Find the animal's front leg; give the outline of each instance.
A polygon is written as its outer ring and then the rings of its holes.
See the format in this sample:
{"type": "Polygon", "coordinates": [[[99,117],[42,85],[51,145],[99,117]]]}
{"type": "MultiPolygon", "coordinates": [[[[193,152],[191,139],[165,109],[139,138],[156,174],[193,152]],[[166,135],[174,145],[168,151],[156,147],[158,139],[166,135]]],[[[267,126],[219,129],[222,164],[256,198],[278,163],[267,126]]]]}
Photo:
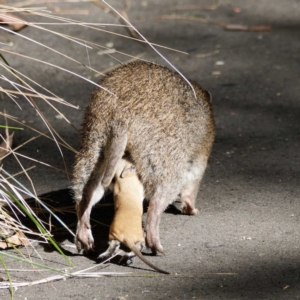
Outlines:
{"type": "Polygon", "coordinates": [[[165,210],[165,205],[163,204],[167,202],[165,200],[162,196],[158,195],[154,195],[150,201],[148,209],[147,217],[146,230],[146,243],[147,247],[151,249],[152,253],[156,255],[158,251],[159,252],[163,254],[164,254],[162,244],[161,246],[159,235],[159,227],[161,215],[164,210],[165,210]]]}
{"type": "Polygon", "coordinates": [[[93,249],[94,244],[94,240],[92,234],[90,222],[90,216],[91,210],[94,204],[95,204],[102,198],[104,193],[104,189],[100,183],[95,189],[91,185],[87,185],[84,190],[82,199],[76,206],[77,213],[78,219],[78,225],[75,240],[76,246],[79,251],[83,250],[87,252],[93,249]]]}

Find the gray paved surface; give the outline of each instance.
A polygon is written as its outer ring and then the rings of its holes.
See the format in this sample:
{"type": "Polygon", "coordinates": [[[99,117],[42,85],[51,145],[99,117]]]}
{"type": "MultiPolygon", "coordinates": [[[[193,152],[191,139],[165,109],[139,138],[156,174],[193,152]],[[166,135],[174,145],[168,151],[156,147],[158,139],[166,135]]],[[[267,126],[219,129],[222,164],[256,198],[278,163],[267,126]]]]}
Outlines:
{"type": "MultiPolygon", "coordinates": [[[[173,10],[176,4],[210,4],[214,1],[133,1],[128,12],[130,19],[150,41],[189,52],[189,56],[163,50],[163,54],[179,68],[187,77],[196,81],[213,94],[213,106],[217,128],[217,137],[208,168],[199,193],[197,205],[202,212],[194,217],[182,216],[171,209],[163,215],[161,226],[161,241],[166,252],[166,257],[148,257],[158,266],[178,274],[173,276],[99,278],[73,279],[17,289],[15,299],[255,299],[296,299],[300,298],[299,247],[300,212],[299,199],[299,155],[300,35],[300,4],[299,0],[275,1],[223,1],[216,10],[173,10]],[[205,17],[212,21],[251,26],[270,25],[273,29],[269,32],[225,31],[221,26],[187,20],[156,20],[159,16],[172,13],[183,14],[189,17],[205,17]],[[236,7],[241,9],[240,14],[233,11],[236,7]]],[[[72,104],[84,107],[92,90],[92,85],[64,72],[30,60],[5,54],[12,65],[72,104]]],[[[97,50],[89,50],[89,57],[85,48],[58,37],[33,28],[26,28],[19,33],[46,44],[100,71],[107,69],[115,61],[109,57],[97,55],[97,50]]],[[[111,41],[115,48],[128,54],[135,55],[145,52],[145,59],[163,64],[162,60],[148,48],[138,43],[78,26],[55,26],[55,30],[103,45],[111,41]]],[[[51,200],[70,205],[69,182],[66,175],[45,167],[39,167],[30,172],[38,194],[50,193],[51,200]]],[[[19,37],[7,35],[3,31],[0,36],[13,42],[12,50],[49,62],[54,63],[97,81],[93,73],[83,67],[19,37]]],[[[57,148],[51,141],[39,138],[21,148],[19,152],[63,169],[63,163],[57,148]]],[[[88,22],[117,22],[114,18],[90,2],[72,4],[42,3],[51,10],[58,8],[86,10],[90,14],[70,16],[88,22]]],[[[62,120],[58,120],[54,111],[41,100],[36,101],[49,121],[66,141],[78,150],[78,134],[62,120]]],[[[23,100],[19,100],[24,110],[20,111],[10,100],[1,100],[8,113],[41,130],[46,130],[39,118],[23,100]]],[[[77,256],[71,244],[72,238],[60,233],[55,237],[60,240],[78,269],[95,265],[94,257],[77,256]]],[[[52,249],[36,246],[45,263],[60,268],[68,267],[62,258],[52,249]]],[[[153,273],[137,260],[131,269],[111,263],[104,271],[129,271],[136,275],[153,273]]],[[[79,129],[83,111],[56,105],[79,129]]],[[[107,240],[107,228],[97,224],[95,228],[98,252],[105,249],[107,240]]],[[[18,273],[12,274],[16,280],[24,281],[39,279],[49,275],[48,273],[18,273]]],[[[112,213],[112,206],[105,208],[99,208],[94,215],[99,221],[109,224],[112,213]]],[[[29,129],[15,135],[15,146],[19,145],[34,135],[29,129]]],[[[11,156],[5,161],[5,165],[12,174],[19,169],[11,156]]],[[[71,172],[74,159],[72,152],[64,151],[66,164],[71,172]]],[[[29,268],[8,259],[6,264],[12,268],[29,268]]],[[[71,214],[65,220],[74,229],[75,216],[71,214]]],[[[0,299],[9,299],[9,291],[0,290],[0,299]]],[[[36,163],[22,160],[24,166],[28,167],[36,163]]],[[[123,6],[116,1],[111,1],[119,10],[123,6]]],[[[122,62],[127,60],[126,56],[116,55],[122,62]]],[[[125,29],[113,29],[117,32],[127,34],[125,29]]],[[[32,251],[32,255],[38,261],[37,254],[32,251]]],[[[18,177],[27,184],[26,178],[18,177]]]]}

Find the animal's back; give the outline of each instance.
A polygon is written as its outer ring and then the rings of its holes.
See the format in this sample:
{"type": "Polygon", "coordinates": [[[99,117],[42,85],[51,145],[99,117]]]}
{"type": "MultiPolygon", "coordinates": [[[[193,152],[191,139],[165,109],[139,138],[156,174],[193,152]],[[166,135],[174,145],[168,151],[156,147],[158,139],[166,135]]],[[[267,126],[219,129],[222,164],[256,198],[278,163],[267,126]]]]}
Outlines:
{"type": "Polygon", "coordinates": [[[128,140],[126,149],[138,171],[145,189],[147,199],[162,182],[176,182],[180,187],[180,181],[188,164],[200,155],[209,155],[214,135],[214,127],[210,104],[210,94],[192,82],[196,95],[190,85],[178,74],[162,66],[141,61],[120,66],[104,77],[100,84],[115,95],[110,94],[102,89],[95,89],[91,101],[86,111],[82,143],[91,144],[85,139],[102,141],[98,145],[98,153],[102,151],[109,135],[110,127],[115,122],[121,122],[127,128],[128,140]]]}

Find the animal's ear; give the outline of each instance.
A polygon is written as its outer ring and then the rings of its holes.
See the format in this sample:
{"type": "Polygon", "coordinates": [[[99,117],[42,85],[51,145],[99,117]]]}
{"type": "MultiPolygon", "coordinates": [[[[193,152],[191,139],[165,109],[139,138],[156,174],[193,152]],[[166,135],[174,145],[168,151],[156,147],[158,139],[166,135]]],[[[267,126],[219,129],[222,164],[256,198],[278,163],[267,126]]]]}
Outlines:
{"type": "Polygon", "coordinates": [[[210,92],[206,90],[205,91],[205,95],[209,101],[210,102],[212,102],[212,96],[210,92]]]}
{"type": "Polygon", "coordinates": [[[122,178],[134,175],[136,174],[136,171],[135,166],[130,165],[128,166],[129,165],[125,166],[123,170],[120,175],[121,179],[122,178]]]}

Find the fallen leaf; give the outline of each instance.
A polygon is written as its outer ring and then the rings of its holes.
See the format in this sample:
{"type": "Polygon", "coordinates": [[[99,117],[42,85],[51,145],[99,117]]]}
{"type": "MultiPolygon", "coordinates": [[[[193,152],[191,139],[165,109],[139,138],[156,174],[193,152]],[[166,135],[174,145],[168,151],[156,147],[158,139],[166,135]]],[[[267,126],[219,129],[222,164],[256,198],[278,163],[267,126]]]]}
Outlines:
{"type": "Polygon", "coordinates": [[[270,26],[251,26],[253,27],[249,27],[249,31],[269,31],[273,28],[270,26]]]}
{"type": "Polygon", "coordinates": [[[225,31],[226,30],[239,31],[246,31],[248,30],[248,26],[241,25],[235,24],[228,24],[224,26],[225,31]]]}
{"type": "Polygon", "coordinates": [[[112,48],[114,46],[113,42],[108,42],[104,45],[108,48],[112,48]]]}
{"type": "Polygon", "coordinates": [[[0,223],[0,240],[1,238],[3,239],[8,238],[15,234],[15,231],[10,228],[7,228],[7,226],[3,227],[0,223]]]}
{"type": "Polygon", "coordinates": [[[273,28],[270,26],[247,26],[236,24],[228,24],[222,27],[226,30],[233,31],[269,31],[273,28]]]}
{"type": "MultiPolygon", "coordinates": [[[[23,246],[28,245],[29,242],[24,233],[20,231],[16,231],[15,234],[12,235],[3,240],[0,241],[0,247],[1,249],[5,249],[10,248],[14,246],[23,246]]],[[[5,229],[4,229],[1,227],[2,236],[5,236],[5,229]]]]}
{"type": "Polygon", "coordinates": [[[6,24],[12,27],[14,31],[18,31],[22,29],[23,27],[27,26],[26,22],[23,20],[10,14],[2,14],[4,13],[0,14],[0,21],[2,24],[6,24]]]}
{"type": "Polygon", "coordinates": [[[234,7],[233,10],[235,13],[240,13],[241,11],[241,9],[237,7],[234,7]]]}

